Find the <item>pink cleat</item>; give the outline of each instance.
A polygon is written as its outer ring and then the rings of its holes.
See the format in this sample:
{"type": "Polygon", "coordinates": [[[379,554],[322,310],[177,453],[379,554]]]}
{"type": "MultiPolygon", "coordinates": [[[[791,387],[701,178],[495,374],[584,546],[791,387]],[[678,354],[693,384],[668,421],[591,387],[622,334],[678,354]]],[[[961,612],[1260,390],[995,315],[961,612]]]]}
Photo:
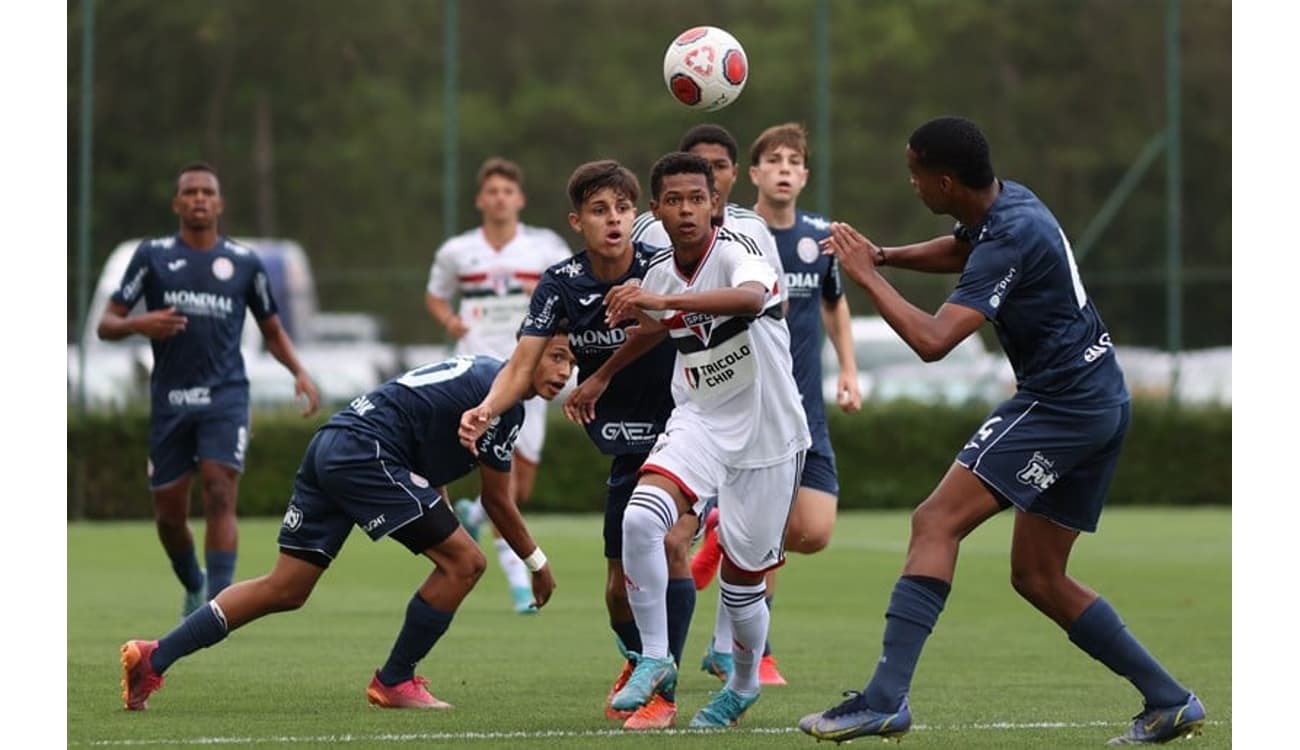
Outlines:
{"type": "Polygon", "coordinates": [[[442,701],[431,694],[426,687],[430,682],[419,675],[393,686],[386,686],[379,679],[378,670],[367,688],[367,698],[370,703],[385,708],[412,708],[446,710],[454,707],[450,704],[442,701]]]}
{"type": "Polygon", "coordinates": [[[121,659],[123,670],[122,688],[125,709],[131,711],[147,710],[147,700],[150,695],[163,687],[164,677],[154,672],[150,664],[150,656],[158,647],[158,641],[131,640],[120,647],[121,659]]]}

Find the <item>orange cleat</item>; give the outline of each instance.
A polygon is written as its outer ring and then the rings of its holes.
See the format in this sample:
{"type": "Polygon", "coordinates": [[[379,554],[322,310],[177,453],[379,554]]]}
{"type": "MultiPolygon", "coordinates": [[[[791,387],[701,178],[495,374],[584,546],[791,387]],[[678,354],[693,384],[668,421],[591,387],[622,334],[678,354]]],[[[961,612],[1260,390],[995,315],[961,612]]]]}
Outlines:
{"type": "Polygon", "coordinates": [[[614,709],[611,704],[612,698],[626,684],[634,669],[632,661],[625,661],[622,671],[610,689],[605,702],[605,717],[609,720],[625,721],[635,712],[631,710],[622,710],[614,709]]]}
{"type": "Polygon", "coordinates": [[[693,557],[690,564],[692,577],[697,591],[706,589],[717,572],[721,562],[722,550],[719,543],[717,530],[718,524],[718,510],[715,506],[708,514],[704,523],[704,536],[700,546],[693,557]]]}
{"type": "Polygon", "coordinates": [[[633,713],[623,725],[623,729],[632,730],[665,729],[673,726],[677,713],[677,708],[674,702],[669,701],[660,693],[656,693],[647,703],[633,713]]]}
{"type": "Polygon", "coordinates": [[[147,710],[147,698],[154,692],[163,687],[164,677],[154,672],[149,660],[150,656],[158,647],[158,641],[149,641],[131,640],[120,647],[123,676],[122,683],[125,710],[138,711],[147,710]]]}
{"type": "Polygon", "coordinates": [[[767,686],[779,686],[786,685],[787,681],[780,673],[777,667],[776,661],[772,655],[770,654],[762,656],[759,666],[759,679],[760,685],[767,686]]]}
{"type": "Polygon", "coordinates": [[[454,706],[433,696],[426,687],[430,682],[419,675],[393,686],[386,686],[379,679],[379,674],[377,670],[367,690],[367,698],[370,703],[385,708],[412,708],[446,710],[454,706]]]}

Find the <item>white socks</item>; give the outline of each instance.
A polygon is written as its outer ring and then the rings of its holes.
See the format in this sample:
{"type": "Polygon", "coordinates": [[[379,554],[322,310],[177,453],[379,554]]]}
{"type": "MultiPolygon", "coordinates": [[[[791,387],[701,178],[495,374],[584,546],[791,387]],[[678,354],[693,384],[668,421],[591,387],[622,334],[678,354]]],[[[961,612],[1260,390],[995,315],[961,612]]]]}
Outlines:
{"type": "Polygon", "coordinates": [[[661,659],[669,655],[666,604],[668,566],[663,544],[665,536],[678,517],[675,501],[665,490],[653,486],[638,485],[631,495],[623,519],[623,546],[622,559],[629,602],[642,640],[642,657],[661,659]]]}
{"type": "Polygon", "coordinates": [[[511,588],[521,588],[531,589],[531,580],[529,572],[521,559],[511,548],[506,540],[497,537],[494,542],[501,567],[511,588]]]}
{"type": "Polygon", "coordinates": [[[757,694],[760,688],[758,670],[768,633],[770,614],[764,601],[765,581],[750,586],[730,584],[719,579],[722,603],[730,617],[733,642],[734,673],[726,686],[739,694],[747,696],[757,694]]]}

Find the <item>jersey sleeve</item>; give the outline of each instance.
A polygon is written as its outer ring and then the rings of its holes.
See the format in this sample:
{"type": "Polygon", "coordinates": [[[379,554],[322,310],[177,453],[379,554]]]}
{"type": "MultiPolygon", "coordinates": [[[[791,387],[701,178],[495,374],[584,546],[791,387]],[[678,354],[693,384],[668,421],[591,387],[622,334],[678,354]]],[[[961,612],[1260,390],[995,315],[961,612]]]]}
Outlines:
{"type": "Polygon", "coordinates": [[[508,473],[511,469],[514,446],[524,419],[524,409],[522,404],[516,404],[501,415],[496,425],[490,428],[480,439],[477,445],[479,461],[482,465],[495,470],[508,473]]]}
{"type": "Polygon", "coordinates": [[[458,288],[459,273],[456,261],[455,253],[450,243],[444,243],[435,254],[426,288],[427,293],[445,300],[450,300],[455,294],[458,288]]]}
{"type": "MultiPolygon", "coordinates": [[[[648,292],[659,294],[665,294],[670,291],[671,271],[668,266],[673,262],[671,257],[649,268],[641,281],[641,287],[648,292]]],[[[642,310],[643,314],[655,320],[662,320],[670,315],[673,311],[659,310],[642,310]]]]}
{"type": "Polygon", "coordinates": [[[771,264],[770,259],[764,255],[765,251],[752,249],[738,242],[729,242],[718,249],[723,252],[722,259],[727,265],[727,275],[731,286],[736,287],[748,282],[755,281],[761,283],[767,291],[770,298],[775,293],[778,274],[771,264]]]}
{"type": "Polygon", "coordinates": [[[146,241],[139,244],[135,250],[119,285],[110,297],[111,301],[122,305],[129,309],[137,303],[143,294],[145,285],[149,275],[150,267],[147,249],[150,243],[146,241]]]}
{"type": "Polygon", "coordinates": [[[549,270],[542,277],[529,300],[529,309],[520,329],[520,335],[548,338],[554,335],[561,321],[568,318],[567,309],[564,304],[565,297],[557,276],[549,270]]]}
{"type": "Polygon", "coordinates": [[[547,228],[544,233],[548,240],[547,246],[546,261],[548,265],[569,259],[573,255],[572,250],[559,234],[547,228]]]}
{"type": "Polygon", "coordinates": [[[997,237],[980,243],[976,251],[971,253],[959,279],[957,286],[948,298],[948,302],[972,308],[980,312],[991,321],[996,320],[1002,303],[1011,295],[1023,276],[1022,260],[1021,255],[1007,237],[997,237]]]}
{"type": "Polygon", "coordinates": [[[632,242],[639,242],[651,247],[664,248],[671,246],[671,242],[661,222],[655,218],[651,212],[644,212],[635,219],[631,235],[632,242]]]}
{"type": "Polygon", "coordinates": [[[260,258],[254,253],[250,253],[251,262],[253,270],[246,296],[248,306],[256,320],[260,322],[278,313],[278,307],[271,286],[270,279],[260,258]]]}

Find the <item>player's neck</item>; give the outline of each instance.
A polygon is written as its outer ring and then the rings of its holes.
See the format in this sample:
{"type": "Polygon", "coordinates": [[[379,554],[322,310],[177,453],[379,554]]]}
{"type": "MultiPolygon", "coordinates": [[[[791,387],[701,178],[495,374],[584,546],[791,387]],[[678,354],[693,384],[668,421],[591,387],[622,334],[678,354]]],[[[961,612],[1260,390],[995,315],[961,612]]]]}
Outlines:
{"type": "Polygon", "coordinates": [[[971,191],[969,198],[963,202],[958,211],[954,212],[953,217],[968,227],[976,227],[982,224],[1001,192],[1001,181],[995,178],[993,182],[987,187],[976,191],[971,191]]]}
{"type": "Polygon", "coordinates": [[[516,219],[507,222],[493,223],[485,222],[481,228],[483,235],[490,246],[495,250],[500,250],[516,237],[519,223],[516,219]]]}
{"type": "Polygon", "coordinates": [[[605,282],[613,281],[626,275],[632,264],[634,254],[629,243],[620,255],[614,258],[609,258],[588,250],[587,255],[591,266],[592,274],[599,280],[605,282]]]}
{"type": "Polygon", "coordinates": [[[701,241],[687,245],[673,242],[673,260],[680,272],[688,276],[692,276],[712,243],[716,230],[711,230],[701,241]]]}
{"type": "Polygon", "coordinates": [[[762,217],[771,229],[788,229],[794,226],[797,217],[796,204],[792,201],[784,205],[778,205],[765,201],[761,195],[754,207],[754,211],[762,217]]]}
{"type": "Polygon", "coordinates": [[[215,227],[203,230],[193,230],[182,226],[179,232],[180,238],[185,245],[195,250],[204,251],[211,250],[219,243],[220,235],[215,227]]]}

